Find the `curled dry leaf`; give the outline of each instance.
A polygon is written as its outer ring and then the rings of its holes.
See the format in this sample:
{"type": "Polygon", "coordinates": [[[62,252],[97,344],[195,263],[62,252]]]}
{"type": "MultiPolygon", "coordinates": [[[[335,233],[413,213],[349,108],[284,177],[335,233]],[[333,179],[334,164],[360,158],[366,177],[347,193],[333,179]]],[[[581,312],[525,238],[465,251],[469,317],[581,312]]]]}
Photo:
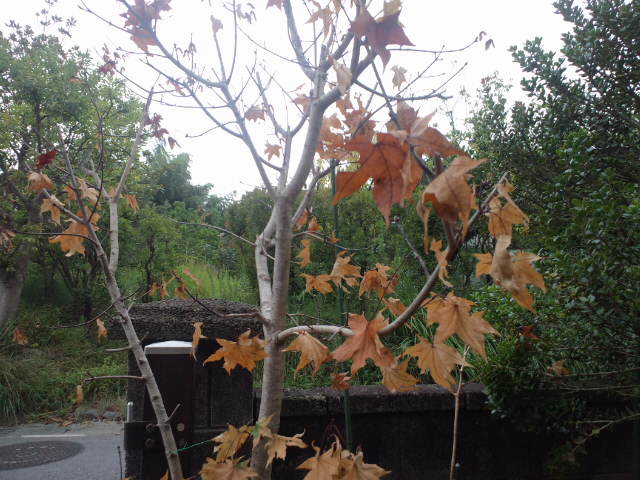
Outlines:
{"type": "Polygon", "coordinates": [[[350,287],[357,285],[359,283],[358,278],[362,278],[360,272],[360,268],[350,263],[352,256],[347,256],[345,251],[340,251],[337,256],[330,274],[331,279],[336,286],[346,291],[346,288],[343,284],[343,282],[350,287]]]}
{"type": "Polygon", "coordinates": [[[392,81],[393,84],[398,90],[402,84],[406,83],[406,79],[405,75],[408,71],[404,68],[396,65],[390,68],[394,73],[392,81]]]}
{"type": "Polygon", "coordinates": [[[49,239],[49,243],[58,243],[62,251],[65,252],[67,257],[71,256],[77,253],[84,255],[85,251],[84,244],[84,238],[88,237],[89,231],[86,226],[74,220],[70,220],[70,223],[67,229],[61,235],[57,235],[49,239]]]}
{"type": "Polygon", "coordinates": [[[203,322],[197,322],[193,323],[194,329],[192,340],[192,349],[191,353],[195,361],[200,340],[208,338],[202,334],[202,330],[203,322]]]}
{"type": "Polygon", "coordinates": [[[294,435],[293,437],[289,437],[277,434],[273,434],[273,436],[267,440],[266,446],[267,454],[267,465],[271,465],[271,464],[275,458],[283,459],[284,460],[286,456],[286,451],[287,447],[307,448],[306,443],[301,438],[303,434],[299,433],[294,435]]]}
{"type": "Polygon", "coordinates": [[[310,256],[310,249],[311,241],[308,239],[304,239],[301,241],[303,248],[295,257],[301,259],[299,263],[301,267],[305,267],[311,263],[310,256]]]}
{"type": "Polygon", "coordinates": [[[349,451],[343,450],[341,456],[341,475],[339,478],[347,480],[377,480],[392,472],[386,471],[377,465],[364,463],[363,453],[359,450],[355,455],[349,451]]]}
{"type": "Polygon", "coordinates": [[[437,262],[439,266],[438,277],[445,285],[449,287],[454,287],[446,278],[448,277],[448,273],[447,266],[448,268],[447,253],[448,250],[442,251],[442,241],[433,239],[431,242],[430,250],[434,252],[437,262]]]}
{"type": "Polygon", "coordinates": [[[97,336],[98,334],[98,339],[103,338],[107,338],[108,333],[103,321],[101,319],[97,318],[96,320],[96,324],[98,329],[97,336]]]}
{"type": "Polygon", "coordinates": [[[252,478],[257,478],[258,474],[251,468],[240,463],[240,459],[228,459],[225,461],[219,463],[208,457],[200,472],[201,480],[244,480],[252,478]]]}
{"type": "Polygon", "coordinates": [[[482,164],[485,160],[476,161],[466,156],[458,156],[449,167],[432,181],[423,192],[421,199],[421,203],[431,202],[437,214],[446,222],[455,223],[459,218],[463,224],[463,238],[466,234],[471,209],[475,207],[475,194],[467,182],[470,176],[467,172],[482,164]]]}
{"type": "Polygon", "coordinates": [[[351,378],[352,377],[348,375],[348,372],[343,373],[331,373],[331,388],[338,391],[347,390],[352,386],[348,383],[351,378]]]}
{"type": "Polygon", "coordinates": [[[297,351],[301,352],[300,360],[295,370],[296,372],[303,368],[311,362],[313,365],[313,372],[314,376],[318,372],[321,365],[330,357],[328,348],[309,333],[304,331],[297,333],[297,337],[289,344],[289,346],[282,350],[283,352],[292,351],[297,351]]]}
{"type": "Polygon", "coordinates": [[[313,216],[310,221],[307,230],[310,232],[317,232],[322,230],[322,228],[318,222],[315,216],[313,216]]]}
{"type": "Polygon", "coordinates": [[[257,106],[253,106],[248,110],[246,111],[244,117],[248,120],[252,121],[256,121],[260,119],[265,121],[265,112],[263,108],[257,106]]]}
{"type": "Polygon", "coordinates": [[[60,226],[61,212],[57,205],[58,201],[53,195],[49,198],[43,198],[41,205],[40,212],[42,213],[49,212],[51,216],[51,220],[60,226]]]}
{"type": "Polygon", "coordinates": [[[222,346],[217,351],[206,359],[203,364],[224,359],[223,366],[228,373],[238,365],[239,365],[251,371],[256,367],[256,362],[269,356],[264,349],[265,341],[256,336],[250,339],[251,330],[249,329],[238,337],[238,342],[217,338],[216,341],[222,346]]]}
{"type": "Polygon", "coordinates": [[[84,395],[83,388],[82,384],[76,386],[75,403],[77,405],[81,404],[84,400],[84,395]]]}
{"type": "Polygon", "coordinates": [[[138,212],[140,209],[136,196],[132,194],[124,194],[123,197],[127,202],[127,203],[134,211],[138,212]]]}
{"type": "Polygon", "coordinates": [[[11,249],[13,245],[12,240],[15,236],[15,232],[0,226],[0,247],[5,250],[11,249]]]}
{"type": "Polygon", "coordinates": [[[347,338],[338,348],[333,351],[331,355],[336,361],[341,362],[352,359],[351,373],[354,374],[365,365],[367,359],[371,359],[379,367],[391,367],[396,363],[393,355],[389,349],[385,347],[379,337],[377,332],[388,325],[388,321],[384,317],[380,311],[370,323],[363,315],[349,314],[348,324],[354,334],[347,338]]]}
{"type": "Polygon", "coordinates": [[[302,214],[297,221],[295,226],[295,230],[299,230],[303,228],[307,223],[308,222],[309,210],[305,208],[305,209],[302,214]]]}
{"type": "Polygon", "coordinates": [[[395,275],[390,276],[386,273],[391,267],[380,264],[376,264],[376,269],[365,272],[360,285],[359,296],[362,296],[365,292],[375,291],[378,297],[381,298],[385,295],[393,293],[398,281],[398,277],[395,275]]]}
{"type": "Polygon", "coordinates": [[[311,446],[315,451],[315,456],[307,459],[296,468],[298,469],[304,469],[309,471],[303,480],[325,480],[337,478],[340,470],[341,450],[334,445],[322,454],[320,449],[314,445],[311,446]]]}
{"type": "Polygon", "coordinates": [[[406,306],[402,303],[400,299],[394,298],[381,298],[382,302],[391,313],[395,316],[402,314],[406,310],[406,306]]]}
{"type": "Polygon", "coordinates": [[[433,380],[439,385],[452,392],[452,386],[456,383],[451,373],[458,365],[467,365],[463,358],[457,350],[443,343],[437,343],[433,344],[422,337],[419,336],[419,343],[410,347],[405,350],[404,354],[418,358],[418,366],[424,374],[428,369],[433,380]]]}
{"type": "Polygon", "coordinates": [[[29,341],[28,337],[22,330],[17,327],[13,330],[12,337],[12,341],[17,344],[22,345],[27,345],[29,341]]]}
{"type": "Polygon", "coordinates": [[[336,73],[337,85],[341,93],[341,94],[345,94],[351,85],[352,81],[352,74],[350,70],[347,66],[342,64],[338,62],[331,56],[331,61],[334,69],[336,73]]]}
{"type": "Polygon", "coordinates": [[[46,174],[38,172],[31,172],[28,176],[28,190],[32,192],[39,193],[43,189],[52,189],[54,186],[50,178],[46,174]]]}
{"type": "Polygon", "coordinates": [[[188,269],[184,267],[183,272],[188,277],[199,287],[201,286],[201,280],[188,269]]]}

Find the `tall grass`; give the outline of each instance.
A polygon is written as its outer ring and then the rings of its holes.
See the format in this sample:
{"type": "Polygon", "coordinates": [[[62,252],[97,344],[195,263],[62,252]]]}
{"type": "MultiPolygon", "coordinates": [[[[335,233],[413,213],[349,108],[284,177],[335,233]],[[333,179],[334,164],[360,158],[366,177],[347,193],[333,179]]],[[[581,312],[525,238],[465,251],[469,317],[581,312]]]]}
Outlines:
{"type": "Polygon", "coordinates": [[[181,272],[183,268],[187,268],[200,282],[198,289],[198,296],[205,298],[215,298],[222,299],[250,304],[256,304],[258,301],[256,293],[248,278],[244,275],[235,274],[223,269],[219,269],[212,265],[202,264],[187,264],[180,268],[181,272]]]}

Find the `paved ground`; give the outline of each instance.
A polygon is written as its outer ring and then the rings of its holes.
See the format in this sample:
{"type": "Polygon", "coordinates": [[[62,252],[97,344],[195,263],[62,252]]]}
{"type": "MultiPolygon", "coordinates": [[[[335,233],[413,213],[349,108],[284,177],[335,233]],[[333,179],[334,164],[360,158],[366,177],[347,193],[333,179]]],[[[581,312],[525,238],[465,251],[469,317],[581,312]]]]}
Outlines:
{"type": "Polygon", "coordinates": [[[122,466],[124,470],[124,453],[122,449],[123,429],[122,423],[110,422],[89,422],[63,427],[56,425],[33,424],[14,427],[0,427],[0,480],[120,480],[120,463],[118,451],[120,445],[122,466]]]}

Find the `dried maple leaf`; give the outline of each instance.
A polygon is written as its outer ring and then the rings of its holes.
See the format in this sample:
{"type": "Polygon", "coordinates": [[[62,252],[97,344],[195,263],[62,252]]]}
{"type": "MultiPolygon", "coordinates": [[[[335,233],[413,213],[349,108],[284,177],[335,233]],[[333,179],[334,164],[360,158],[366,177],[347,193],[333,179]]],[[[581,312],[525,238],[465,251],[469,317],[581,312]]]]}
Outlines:
{"type": "Polygon", "coordinates": [[[330,243],[335,244],[339,241],[339,238],[336,237],[336,232],[337,231],[333,230],[331,236],[326,240],[330,243]]]}
{"type": "Polygon", "coordinates": [[[297,469],[305,469],[309,471],[303,480],[327,480],[335,478],[338,474],[340,469],[340,450],[338,450],[334,444],[330,449],[321,454],[321,449],[312,444],[312,446],[315,451],[315,456],[308,459],[298,466],[297,469]]]}
{"type": "Polygon", "coordinates": [[[311,263],[310,256],[310,249],[311,241],[308,239],[303,239],[301,242],[304,248],[295,256],[301,260],[299,263],[301,267],[305,267],[311,263]]]}
{"type": "Polygon", "coordinates": [[[191,353],[195,361],[198,347],[200,340],[208,338],[202,334],[202,328],[203,322],[196,322],[193,324],[194,330],[192,340],[192,349],[191,353]]]}
{"type": "Polygon", "coordinates": [[[11,249],[13,246],[12,240],[15,236],[15,232],[12,231],[0,226],[0,247],[7,251],[11,249]]]}
{"type": "Polygon", "coordinates": [[[75,191],[71,186],[67,185],[63,188],[63,189],[68,196],[67,203],[70,201],[76,201],[78,197],[75,191]]]}
{"type": "Polygon", "coordinates": [[[22,330],[16,327],[13,332],[12,335],[12,341],[17,344],[21,345],[25,345],[29,343],[28,337],[22,330]]]}
{"type": "Polygon", "coordinates": [[[507,236],[501,236],[497,238],[495,253],[492,260],[490,274],[496,284],[509,291],[515,300],[523,307],[533,312],[535,311],[533,306],[534,300],[531,294],[528,290],[527,285],[531,284],[546,292],[546,289],[542,275],[533,268],[532,262],[540,259],[540,257],[530,253],[522,252],[518,252],[512,257],[507,248],[511,242],[511,237],[507,236]]]}
{"type": "Polygon", "coordinates": [[[299,230],[305,226],[308,221],[309,211],[309,210],[305,208],[305,210],[297,221],[295,226],[295,230],[299,230]]]}
{"type": "Polygon", "coordinates": [[[266,8],[271,7],[269,6],[274,6],[281,10],[282,8],[282,1],[284,0],[268,0],[267,6],[266,8]]]}
{"type": "Polygon", "coordinates": [[[99,192],[95,188],[89,187],[84,179],[78,178],[79,189],[80,189],[83,198],[88,200],[94,206],[98,201],[99,192]]]}
{"type": "Polygon", "coordinates": [[[371,47],[380,57],[385,67],[388,62],[391,55],[386,47],[391,44],[400,45],[413,45],[405,34],[403,29],[398,20],[400,12],[396,11],[393,13],[385,15],[376,21],[369,13],[366,8],[363,8],[359,15],[351,24],[351,32],[360,37],[364,36],[371,47]]]}
{"type": "Polygon", "coordinates": [[[140,210],[140,208],[136,196],[132,194],[126,194],[122,195],[126,200],[128,205],[136,212],[140,210]]]}
{"type": "Polygon", "coordinates": [[[247,110],[244,116],[247,120],[256,121],[259,119],[264,120],[265,118],[265,113],[264,109],[256,106],[252,106],[249,110],[247,110]]]}
{"type": "Polygon", "coordinates": [[[183,273],[193,281],[198,287],[201,286],[201,280],[188,269],[187,268],[183,268],[183,273]]]}
{"type": "Polygon", "coordinates": [[[300,274],[300,276],[304,277],[306,281],[306,286],[305,290],[308,292],[312,292],[314,289],[323,294],[327,294],[333,292],[333,288],[330,283],[329,283],[332,279],[331,275],[323,274],[315,276],[307,274],[300,274]]]}
{"type": "Polygon", "coordinates": [[[348,382],[352,377],[348,375],[348,371],[344,373],[332,373],[331,376],[332,381],[331,382],[331,388],[339,391],[344,390],[348,390],[351,386],[348,382]]]}
{"type": "Polygon", "coordinates": [[[402,303],[400,299],[394,298],[382,298],[381,301],[394,316],[397,316],[401,314],[406,310],[406,306],[402,303]]]}
{"type": "Polygon", "coordinates": [[[38,156],[37,159],[36,168],[40,169],[45,167],[46,165],[51,164],[59,152],[55,149],[54,149],[38,156]]]}
{"type": "Polygon", "coordinates": [[[341,480],[377,480],[390,473],[389,471],[386,471],[377,465],[364,463],[363,453],[360,451],[355,455],[347,451],[343,451],[341,461],[341,480]]]}
{"type": "Polygon", "coordinates": [[[239,464],[240,459],[229,459],[224,462],[219,463],[208,457],[206,462],[199,473],[202,480],[244,480],[258,477],[258,475],[252,468],[239,464]]]}
{"type": "Polygon", "coordinates": [[[331,31],[332,21],[332,11],[328,7],[324,8],[320,8],[319,4],[314,2],[318,9],[312,13],[310,17],[306,23],[314,23],[319,20],[322,20],[323,28],[323,32],[325,39],[331,31]]]}
{"type": "Polygon", "coordinates": [[[266,143],[264,152],[270,160],[273,156],[280,157],[281,153],[282,147],[281,145],[276,145],[268,143],[266,143]]]}
{"type": "Polygon", "coordinates": [[[372,177],[374,185],[373,194],[377,207],[384,217],[388,228],[392,204],[401,204],[416,188],[422,177],[422,169],[409,153],[409,145],[401,142],[393,135],[384,133],[377,133],[377,143],[373,143],[368,135],[360,135],[352,139],[345,145],[346,149],[358,152],[360,168],[354,172],[338,172],[336,179],[336,193],[333,199],[333,206],[341,200],[357,191],[372,177]]]}
{"type": "Polygon", "coordinates": [[[303,434],[301,432],[300,434],[296,434],[292,437],[282,436],[284,435],[275,434],[266,442],[267,458],[267,465],[271,465],[271,464],[275,458],[283,459],[284,460],[286,456],[286,451],[287,447],[307,448],[306,443],[301,438],[303,434]]]}
{"type": "Polygon", "coordinates": [[[365,272],[360,285],[359,296],[366,292],[375,291],[379,299],[383,297],[383,296],[394,292],[398,279],[397,275],[388,276],[387,272],[391,267],[380,264],[376,264],[376,269],[365,272]]]}
{"type": "Polygon", "coordinates": [[[38,172],[31,172],[28,176],[28,190],[32,192],[39,193],[43,189],[52,189],[54,186],[50,178],[46,174],[38,172]]]}
{"type": "Polygon", "coordinates": [[[330,357],[328,348],[309,333],[304,331],[297,333],[297,337],[289,345],[289,346],[282,350],[283,352],[292,351],[297,351],[301,352],[300,360],[295,370],[296,372],[303,368],[311,362],[313,365],[313,372],[314,376],[318,372],[321,365],[330,357]]]}
{"type": "Polygon", "coordinates": [[[491,270],[491,266],[493,258],[493,254],[489,253],[484,253],[482,254],[472,254],[478,259],[478,263],[476,265],[476,277],[480,278],[479,277],[483,275],[490,275],[491,270]]]}
{"type": "Polygon", "coordinates": [[[88,237],[89,231],[86,226],[71,219],[67,229],[61,235],[57,235],[49,239],[49,243],[58,243],[62,251],[66,252],[66,256],[71,256],[76,253],[83,254],[85,253],[84,243],[84,238],[88,237]]]}
{"type": "Polygon", "coordinates": [[[352,81],[352,74],[349,68],[345,65],[339,63],[331,56],[331,61],[336,74],[337,85],[341,93],[341,94],[345,94],[351,85],[352,81]]]}
{"type": "Polygon", "coordinates": [[[443,343],[432,343],[419,336],[419,343],[410,347],[405,350],[404,354],[418,358],[418,366],[424,374],[428,369],[433,380],[439,385],[451,391],[453,386],[456,382],[450,372],[456,368],[456,365],[467,365],[463,358],[457,350],[443,343]]]}
{"type": "Polygon", "coordinates": [[[389,390],[394,393],[399,391],[402,392],[414,390],[418,380],[406,371],[409,360],[402,362],[397,362],[390,367],[379,367],[383,375],[383,385],[389,390]]]}
{"type": "Polygon", "coordinates": [[[391,67],[391,69],[394,73],[392,81],[393,85],[397,88],[400,88],[401,84],[406,83],[405,73],[406,75],[407,71],[405,68],[396,65],[396,66],[391,67]]]}
{"type": "Polygon", "coordinates": [[[467,172],[482,164],[485,160],[476,161],[466,156],[459,156],[450,164],[448,168],[434,179],[423,192],[421,199],[421,203],[431,202],[438,215],[443,219],[451,223],[455,222],[459,219],[464,223],[463,237],[466,234],[470,212],[475,206],[475,196],[467,181],[470,176],[467,172]]]}
{"type": "Polygon", "coordinates": [[[445,279],[448,277],[448,272],[447,268],[448,264],[447,257],[448,250],[442,251],[442,241],[433,239],[431,243],[430,249],[434,252],[437,262],[439,266],[438,277],[446,286],[450,287],[454,286],[445,279]]]}
{"type": "Polygon", "coordinates": [[[108,333],[103,321],[101,319],[97,318],[96,320],[96,324],[98,328],[98,333],[97,331],[98,339],[103,338],[107,338],[107,333],[108,333]]]}
{"type": "Polygon", "coordinates": [[[355,286],[358,282],[357,278],[362,278],[359,267],[350,264],[352,256],[346,256],[346,251],[341,251],[337,256],[330,274],[331,280],[335,283],[337,287],[341,288],[346,291],[346,287],[342,285],[344,281],[347,286],[355,286]]]}
{"type": "Polygon", "coordinates": [[[519,336],[525,339],[526,340],[539,340],[539,337],[533,333],[533,330],[534,326],[532,325],[527,325],[522,327],[521,332],[519,332],[519,336]]]}
{"type": "Polygon", "coordinates": [[[317,232],[322,230],[322,228],[318,222],[315,216],[313,217],[312,217],[309,223],[307,230],[310,232],[317,232]]]}
{"type": "Polygon", "coordinates": [[[257,337],[250,338],[251,330],[249,329],[238,337],[238,342],[217,338],[215,339],[222,347],[206,359],[203,364],[224,359],[223,366],[228,373],[238,365],[242,366],[251,371],[256,367],[256,362],[269,356],[264,349],[265,341],[257,337]]]}
{"type": "Polygon", "coordinates": [[[483,312],[476,312],[470,315],[470,309],[475,302],[456,296],[451,291],[445,298],[437,297],[426,304],[428,315],[427,321],[429,325],[439,323],[435,336],[434,343],[441,343],[455,333],[467,344],[481,356],[486,358],[484,334],[499,334],[491,325],[482,318],[483,312]]]}
{"type": "Polygon", "coordinates": [[[388,325],[388,321],[383,316],[380,311],[370,323],[363,315],[353,314],[349,314],[348,324],[354,334],[349,337],[336,349],[331,354],[332,358],[339,362],[346,361],[352,359],[351,373],[354,374],[365,365],[367,359],[371,359],[379,367],[391,367],[395,362],[394,356],[388,348],[384,346],[379,337],[377,332],[388,325]]]}
{"type": "Polygon", "coordinates": [[[216,458],[216,462],[223,462],[225,459],[234,457],[237,452],[240,448],[250,436],[250,429],[247,425],[237,428],[232,425],[228,425],[227,430],[213,438],[212,440],[218,444],[214,448],[214,453],[217,453],[216,458]]]}
{"type": "Polygon", "coordinates": [[[41,213],[50,212],[51,216],[51,220],[60,226],[61,212],[59,208],[58,208],[56,204],[59,201],[52,194],[51,198],[43,198],[40,210],[41,213]]]}
{"type": "Polygon", "coordinates": [[[566,364],[566,360],[564,358],[563,360],[559,360],[555,362],[548,368],[549,372],[550,373],[555,376],[562,376],[569,375],[569,371],[565,364],[566,364]]]}

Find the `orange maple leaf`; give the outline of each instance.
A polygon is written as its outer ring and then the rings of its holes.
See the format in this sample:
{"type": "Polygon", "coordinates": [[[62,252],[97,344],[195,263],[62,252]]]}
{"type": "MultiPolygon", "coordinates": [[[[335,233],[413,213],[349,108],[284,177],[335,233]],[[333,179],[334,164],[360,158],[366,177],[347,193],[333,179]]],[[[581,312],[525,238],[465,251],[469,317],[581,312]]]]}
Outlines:
{"type": "Polygon", "coordinates": [[[61,235],[57,235],[49,239],[49,243],[58,243],[62,251],[66,252],[66,256],[71,256],[76,253],[83,254],[85,253],[84,243],[84,237],[88,237],[89,231],[86,226],[71,219],[67,229],[61,235]]]}
{"type": "Polygon", "coordinates": [[[363,453],[359,451],[354,455],[353,453],[343,450],[341,456],[341,479],[352,480],[377,480],[385,476],[390,473],[377,465],[364,463],[363,453]]]}
{"type": "Polygon", "coordinates": [[[264,349],[265,341],[256,336],[250,339],[251,330],[249,329],[238,337],[237,342],[218,338],[215,340],[222,346],[217,351],[206,359],[203,364],[224,359],[223,366],[228,373],[238,365],[239,365],[251,371],[256,367],[256,362],[269,356],[264,349]]]}
{"type": "Polygon", "coordinates": [[[60,225],[61,214],[60,210],[56,204],[59,201],[53,195],[49,198],[43,198],[40,210],[41,213],[50,212],[51,216],[51,220],[57,224],[60,225]]]}
{"type": "Polygon", "coordinates": [[[448,277],[448,272],[447,268],[448,264],[447,257],[448,250],[442,251],[442,241],[433,239],[431,243],[430,249],[434,252],[437,262],[439,266],[438,277],[446,286],[450,287],[454,286],[450,282],[445,279],[448,277]]]}
{"type": "Polygon", "coordinates": [[[132,194],[125,194],[121,196],[127,201],[127,202],[130,207],[136,212],[140,210],[140,208],[136,196],[132,194]]]}
{"type": "Polygon", "coordinates": [[[218,444],[214,448],[214,453],[217,453],[216,458],[216,462],[222,462],[228,458],[233,458],[240,448],[250,436],[250,429],[248,426],[244,425],[238,428],[232,425],[228,425],[227,430],[213,438],[213,441],[218,444]]]}
{"type": "Polygon", "coordinates": [[[466,234],[470,212],[475,206],[475,194],[467,182],[470,176],[467,172],[482,164],[485,160],[476,161],[467,156],[459,156],[450,164],[448,168],[434,179],[423,192],[421,199],[421,203],[431,202],[438,215],[443,219],[454,224],[459,218],[464,225],[463,236],[466,234]]]}
{"type": "Polygon", "coordinates": [[[258,477],[258,475],[253,469],[239,464],[240,459],[228,459],[223,462],[217,462],[210,458],[207,458],[206,462],[199,473],[202,480],[244,480],[258,477]]]}
{"type": "Polygon", "coordinates": [[[419,343],[410,347],[405,350],[404,354],[418,358],[418,366],[424,374],[428,369],[433,380],[439,385],[451,391],[453,386],[456,382],[450,372],[456,368],[456,365],[467,365],[463,358],[457,350],[443,343],[432,343],[419,336],[419,343]]]}
{"type": "Polygon", "coordinates": [[[393,293],[398,280],[397,275],[388,276],[387,272],[391,267],[380,264],[376,264],[376,269],[365,272],[360,285],[359,296],[366,292],[374,290],[379,298],[382,298],[385,294],[393,293]]]}
{"type": "Polygon", "coordinates": [[[394,135],[383,133],[377,133],[377,143],[373,143],[368,135],[360,135],[352,139],[345,145],[346,149],[358,152],[360,168],[354,172],[338,172],[336,179],[336,193],[333,199],[333,206],[341,200],[357,191],[372,177],[374,183],[373,194],[377,207],[384,217],[388,228],[392,204],[401,204],[416,188],[422,177],[422,170],[415,160],[409,153],[409,144],[401,143],[394,135]]]}
{"type": "Polygon", "coordinates": [[[32,192],[39,193],[43,189],[52,189],[54,185],[51,180],[46,174],[38,172],[31,172],[28,176],[28,190],[32,192]]]}
{"type": "Polygon", "coordinates": [[[397,316],[401,314],[406,310],[406,306],[402,303],[400,299],[396,298],[382,298],[381,301],[394,316],[397,316]]]}
{"type": "Polygon", "coordinates": [[[445,298],[437,297],[426,304],[428,315],[427,322],[430,326],[435,323],[439,324],[434,339],[435,343],[442,343],[448,338],[455,333],[467,344],[481,356],[486,358],[484,334],[499,334],[491,325],[482,318],[483,312],[470,313],[470,309],[475,302],[456,296],[451,291],[445,298]]]}
{"type": "Polygon", "coordinates": [[[313,216],[310,221],[307,230],[310,232],[317,232],[322,230],[322,228],[318,222],[315,216],[313,216]]]}
{"type": "Polygon", "coordinates": [[[21,345],[25,345],[28,344],[29,340],[27,335],[20,329],[16,327],[13,332],[12,335],[12,341],[17,344],[21,345]]]}
{"type": "Polygon", "coordinates": [[[325,274],[318,275],[316,276],[302,273],[300,276],[304,277],[306,281],[306,291],[311,293],[314,289],[323,294],[327,294],[333,292],[333,288],[330,283],[328,282],[332,280],[331,275],[325,274]]]}
{"type": "Polygon", "coordinates": [[[343,373],[331,373],[331,388],[338,391],[343,390],[349,389],[351,385],[347,382],[352,378],[348,375],[348,372],[343,373]]]}
{"type": "Polygon", "coordinates": [[[388,325],[388,321],[383,316],[380,311],[370,323],[363,315],[353,314],[349,314],[348,324],[354,334],[347,338],[344,343],[332,352],[331,355],[336,361],[341,362],[352,359],[351,373],[354,374],[365,365],[367,359],[371,359],[378,367],[392,367],[395,363],[394,356],[388,348],[384,346],[379,337],[377,332],[388,325]]]}
{"type": "Polygon", "coordinates": [[[97,331],[98,339],[103,338],[107,339],[107,333],[108,333],[103,321],[101,319],[97,318],[96,320],[96,324],[98,328],[98,333],[97,331]]]}
{"type": "Polygon", "coordinates": [[[282,146],[281,145],[277,145],[271,144],[267,142],[265,146],[265,148],[264,152],[270,160],[273,156],[280,157],[281,153],[282,146]]]}
{"type": "Polygon", "coordinates": [[[363,8],[359,15],[351,24],[351,32],[360,37],[364,36],[371,47],[380,57],[385,67],[388,62],[391,55],[386,47],[391,44],[400,45],[413,45],[406,35],[398,20],[400,11],[385,15],[376,21],[369,13],[366,8],[363,8]]]}
{"type": "Polygon", "coordinates": [[[304,248],[295,256],[301,260],[299,263],[301,267],[305,267],[311,263],[310,256],[310,249],[311,241],[308,239],[303,239],[301,242],[304,248]]]}
{"type": "Polygon", "coordinates": [[[342,285],[344,281],[349,286],[354,286],[358,284],[358,278],[362,278],[359,267],[350,264],[352,256],[347,256],[345,251],[340,251],[336,257],[331,273],[330,272],[331,279],[336,285],[346,291],[346,287],[342,285]]]}
{"type": "Polygon", "coordinates": [[[511,237],[503,235],[497,238],[495,253],[492,260],[490,274],[496,284],[510,292],[515,300],[523,307],[533,312],[535,311],[533,306],[534,300],[532,295],[528,290],[527,285],[531,284],[546,292],[543,276],[533,268],[532,263],[542,258],[532,253],[522,252],[518,252],[512,257],[507,249],[511,242],[511,237]]]}
{"type": "Polygon", "coordinates": [[[331,448],[323,453],[321,453],[321,449],[312,444],[312,446],[316,453],[314,457],[309,458],[296,468],[310,470],[308,474],[304,477],[304,480],[324,480],[337,478],[340,469],[341,449],[336,447],[334,443],[331,448]]]}
{"type": "Polygon", "coordinates": [[[266,442],[267,458],[267,465],[271,465],[271,464],[275,458],[283,459],[284,460],[286,456],[286,451],[287,447],[307,448],[306,443],[301,438],[303,434],[296,434],[292,437],[289,437],[277,434],[273,434],[266,442]]]}
{"type": "Polygon", "coordinates": [[[195,361],[198,347],[200,340],[208,338],[202,334],[202,328],[203,322],[196,322],[193,324],[194,328],[192,343],[192,355],[195,361]]]}
{"type": "Polygon", "coordinates": [[[414,390],[418,380],[406,371],[409,360],[405,360],[404,362],[397,362],[390,367],[380,367],[383,375],[383,384],[389,390],[394,393],[399,391],[402,392],[414,390]]]}
{"type": "Polygon", "coordinates": [[[311,362],[313,365],[313,374],[315,375],[319,370],[321,365],[330,357],[328,348],[309,333],[304,331],[302,332],[297,332],[297,336],[282,352],[293,351],[297,351],[301,352],[300,360],[295,370],[296,372],[303,368],[311,362]]]}

